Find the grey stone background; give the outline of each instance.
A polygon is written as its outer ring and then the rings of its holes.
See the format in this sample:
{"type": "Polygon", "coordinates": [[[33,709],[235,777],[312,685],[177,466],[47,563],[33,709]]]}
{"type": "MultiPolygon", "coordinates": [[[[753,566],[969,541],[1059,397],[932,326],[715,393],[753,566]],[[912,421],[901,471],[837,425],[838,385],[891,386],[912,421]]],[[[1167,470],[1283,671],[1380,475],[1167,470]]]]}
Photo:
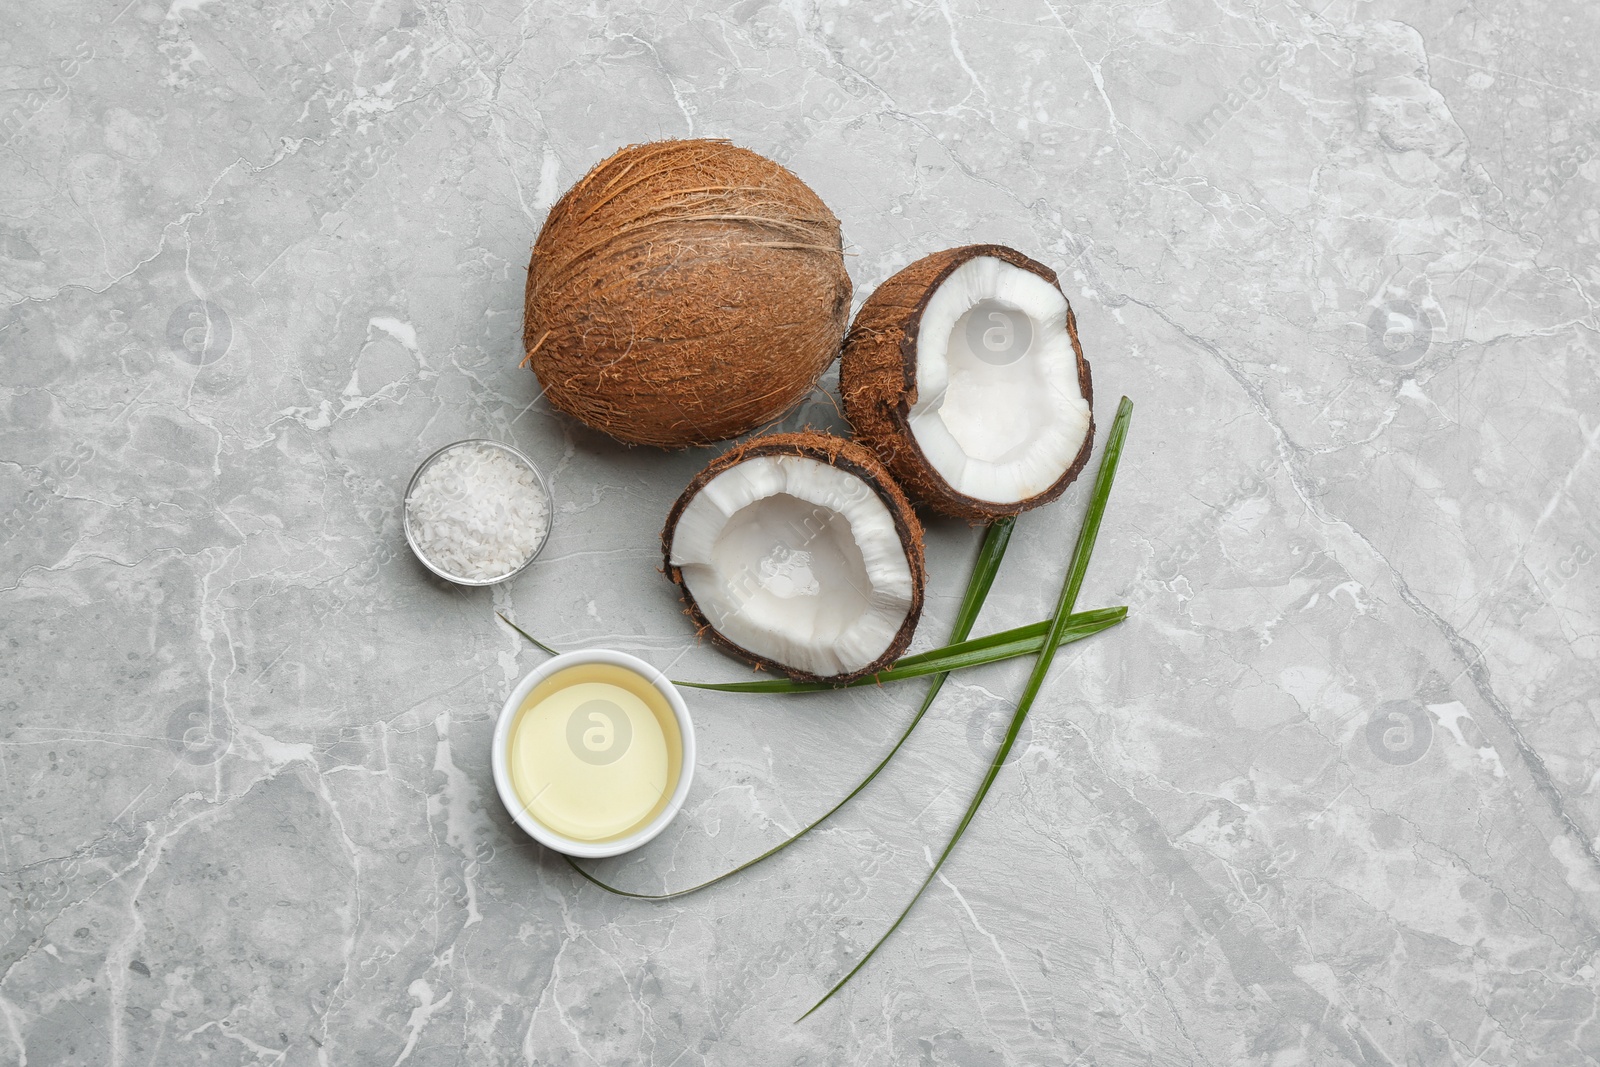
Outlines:
{"type": "MultiPolygon", "coordinates": [[[[1590,3],[908,3],[593,4],[582,10],[484,0],[6,0],[0,10],[0,618],[0,854],[7,900],[0,941],[0,1062],[23,1064],[1581,1064],[1600,1056],[1595,957],[1600,919],[1600,735],[1595,671],[1600,421],[1596,382],[1600,10],[1590,3]],[[858,296],[922,253],[972,240],[1011,243],[1060,270],[1094,367],[1102,427],[1124,392],[1139,409],[1083,605],[1130,604],[1129,622],[1063,653],[1017,751],[968,837],[895,940],[839,998],[800,1026],[793,1022],[875,939],[923,875],[978,780],[1026,671],[1015,664],[959,676],[889,774],[822,834],[722,888],[660,906],[601,895],[519,834],[493,798],[485,749],[499,702],[539,657],[494,618],[502,610],[559,646],[630,649],[683,678],[736,678],[742,668],[696,642],[658,568],[657,530],[671,500],[710,454],[627,451],[551,413],[516,362],[527,251],[549,204],[588,167],[624,143],[683,134],[724,136],[788,162],[841,216],[858,296]],[[410,470],[433,447],[474,434],[516,442],[552,479],[558,515],[546,555],[507,589],[458,591],[429,578],[403,546],[397,505],[410,470]]],[[[829,806],[893,740],[920,696],[915,686],[788,701],[695,695],[702,759],[689,807],[659,842],[606,871],[636,889],[682,885],[754,854],[829,806]]],[[[1084,494],[1025,517],[979,631],[1040,619],[1054,597],[1084,494]]],[[[978,539],[966,526],[933,523],[924,647],[942,640],[978,539]]],[[[839,425],[823,392],[783,424],[839,425]]]]}

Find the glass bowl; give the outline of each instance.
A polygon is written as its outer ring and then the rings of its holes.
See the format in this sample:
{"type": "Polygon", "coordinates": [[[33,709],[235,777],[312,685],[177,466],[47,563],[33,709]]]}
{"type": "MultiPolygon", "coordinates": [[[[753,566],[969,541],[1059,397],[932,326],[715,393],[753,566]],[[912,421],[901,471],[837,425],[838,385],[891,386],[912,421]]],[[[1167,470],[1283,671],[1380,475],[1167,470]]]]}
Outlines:
{"type": "Polygon", "coordinates": [[[424,459],[411,478],[402,501],[403,525],[407,543],[423,566],[436,575],[459,585],[477,587],[494,585],[508,580],[519,574],[539,556],[548,540],[554,517],[551,494],[542,473],[530,458],[516,448],[489,439],[466,439],[447,444],[424,459]],[[547,510],[545,531],[531,554],[518,566],[505,574],[488,578],[471,578],[451,573],[435,564],[420,547],[413,522],[410,502],[422,474],[433,464],[451,450],[468,446],[485,446],[503,451],[530,472],[544,499],[547,510]]]}

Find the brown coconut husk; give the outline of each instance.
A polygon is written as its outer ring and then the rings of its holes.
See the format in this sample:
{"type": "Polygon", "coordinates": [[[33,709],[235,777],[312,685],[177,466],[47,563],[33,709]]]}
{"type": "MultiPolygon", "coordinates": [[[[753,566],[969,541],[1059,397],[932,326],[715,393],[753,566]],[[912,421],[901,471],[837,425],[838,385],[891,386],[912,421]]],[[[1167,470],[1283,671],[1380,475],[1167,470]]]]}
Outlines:
{"type": "Polygon", "coordinates": [[[840,685],[885,670],[908,649],[922,612],[926,574],[923,529],[911,504],[872,451],[855,442],[834,435],[808,431],[760,436],[729,450],[696,475],[671,508],[662,532],[662,546],[667,576],[679,586],[686,614],[690,616],[701,636],[709,635],[715,644],[757,666],[778,671],[796,680],[840,685]],[[782,664],[740,646],[717,631],[700,608],[671,557],[672,538],[685,507],[719,474],[738,464],[761,456],[804,456],[847,471],[862,479],[887,506],[908,559],[913,582],[912,605],[889,647],[880,657],[858,671],[832,676],[820,676],[782,664]]]}
{"type": "Polygon", "coordinates": [[[969,245],[934,253],[907,266],[879,286],[859,312],[847,335],[840,367],[840,392],[855,439],[873,448],[911,498],[937,512],[974,522],[1017,514],[1058,499],[1083,469],[1091,452],[1094,435],[1091,373],[1077,334],[1075,318],[1069,302],[1065,324],[1075,353],[1080,388],[1091,409],[1091,421],[1083,444],[1070,467],[1047,490],[1019,502],[1003,504],[975,499],[954,489],[930,463],[910,430],[910,412],[917,399],[916,360],[920,320],[932,295],[955,270],[974,257],[990,256],[1034,273],[1060,291],[1056,272],[1010,247],[996,245],[969,245]]]}
{"type": "Polygon", "coordinates": [[[839,222],[812,190],[780,164],[722,140],[672,140],[626,147],[590,170],[551,210],[533,249],[526,286],[524,361],[532,366],[553,406],[625,442],[671,447],[710,443],[740,435],[775,420],[805,398],[840,350],[853,290],[844,266],[839,222]]]}

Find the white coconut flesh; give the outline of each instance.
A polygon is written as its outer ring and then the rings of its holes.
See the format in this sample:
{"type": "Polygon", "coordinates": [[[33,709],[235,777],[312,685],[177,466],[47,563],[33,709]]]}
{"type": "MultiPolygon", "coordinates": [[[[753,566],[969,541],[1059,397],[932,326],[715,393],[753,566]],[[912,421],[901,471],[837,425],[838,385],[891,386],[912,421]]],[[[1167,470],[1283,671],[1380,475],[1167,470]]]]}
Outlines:
{"type": "Polygon", "coordinates": [[[1049,489],[1073,463],[1090,427],[1090,409],[1079,383],[1076,355],[1066,328],[1067,302],[1059,290],[1035,274],[988,255],[967,260],[940,285],[926,304],[919,323],[916,368],[917,400],[910,412],[910,429],[925,458],[953,489],[976,500],[1009,504],[1026,500],[1049,489]]]}
{"type": "Polygon", "coordinates": [[[760,456],[725,470],[708,482],[682,512],[672,535],[670,558],[707,621],[728,640],[773,662],[823,678],[861,670],[886,653],[913,606],[913,581],[910,564],[888,507],[865,481],[849,472],[803,456],[760,456]]]}

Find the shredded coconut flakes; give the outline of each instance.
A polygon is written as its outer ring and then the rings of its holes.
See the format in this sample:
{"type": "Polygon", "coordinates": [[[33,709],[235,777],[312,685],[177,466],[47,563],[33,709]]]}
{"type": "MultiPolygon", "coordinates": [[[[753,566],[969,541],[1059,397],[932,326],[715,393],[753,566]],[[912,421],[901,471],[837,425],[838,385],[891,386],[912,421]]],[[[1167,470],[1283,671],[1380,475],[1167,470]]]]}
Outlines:
{"type": "Polygon", "coordinates": [[[431,564],[452,576],[480,581],[502,577],[521,567],[541,545],[549,522],[548,502],[531,469],[503,449],[475,443],[451,448],[426,467],[406,501],[416,545],[431,564]]]}

